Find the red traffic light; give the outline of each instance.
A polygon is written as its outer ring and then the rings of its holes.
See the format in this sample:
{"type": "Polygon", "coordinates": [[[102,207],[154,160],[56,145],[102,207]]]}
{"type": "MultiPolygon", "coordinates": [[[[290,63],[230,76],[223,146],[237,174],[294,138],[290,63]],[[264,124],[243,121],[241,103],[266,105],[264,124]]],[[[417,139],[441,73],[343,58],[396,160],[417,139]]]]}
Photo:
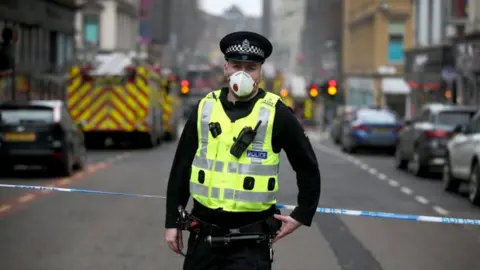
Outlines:
{"type": "Polygon", "coordinates": [[[336,80],[329,80],[328,82],[328,86],[331,87],[336,87],[337,83],[336,84],[336,80]]]}

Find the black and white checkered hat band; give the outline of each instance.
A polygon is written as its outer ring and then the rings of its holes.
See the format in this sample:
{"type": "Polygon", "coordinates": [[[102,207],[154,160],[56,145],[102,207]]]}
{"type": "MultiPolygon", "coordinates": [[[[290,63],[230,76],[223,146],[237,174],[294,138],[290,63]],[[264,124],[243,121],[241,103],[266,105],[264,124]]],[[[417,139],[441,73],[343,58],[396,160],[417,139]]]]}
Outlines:
{"type": "Polygon", "coordinates": [[[227,48],[226,53],[233,53],[231,52],[240,53],[253,54],[258,55],[262,57],[264,57],[264,51],[261,49],[255,46],[249,46],[247,50],[242,44],[236,44],[238,45],[233,45],[227,48]]]}

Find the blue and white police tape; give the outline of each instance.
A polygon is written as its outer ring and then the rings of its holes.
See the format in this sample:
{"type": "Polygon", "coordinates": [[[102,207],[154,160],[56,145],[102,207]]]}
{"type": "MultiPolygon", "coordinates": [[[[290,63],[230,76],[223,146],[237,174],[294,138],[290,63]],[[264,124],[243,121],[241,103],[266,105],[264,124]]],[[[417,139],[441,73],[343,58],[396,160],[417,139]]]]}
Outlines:
{"type": "MultiPolygon", "coordinates": [[[[416,215],[392,213],[344,209],[319,207],[315,211],[319,213],[353,216],[362,216],[379,218],[394,219],[407,220],[421,222],[429,222],[438,223],[455,224],[476,225],[480,225],[480,219],[455,218],[449,217],[416,215]]],[[[44,186],[22,185],[18,185],[0,184],[0,187],[9,188],[28,189],[46,191],[73,192],[72,193],[98,194],[107,195],[115,195],[135,197],[166,199],[166,196],[155,195],[151,195],[131,193],[113,192],[93,190],[63,188],[44,186]]],[[[277,204],[277,208],[292,210],[296,207],[292,205],[277,204]]]]}

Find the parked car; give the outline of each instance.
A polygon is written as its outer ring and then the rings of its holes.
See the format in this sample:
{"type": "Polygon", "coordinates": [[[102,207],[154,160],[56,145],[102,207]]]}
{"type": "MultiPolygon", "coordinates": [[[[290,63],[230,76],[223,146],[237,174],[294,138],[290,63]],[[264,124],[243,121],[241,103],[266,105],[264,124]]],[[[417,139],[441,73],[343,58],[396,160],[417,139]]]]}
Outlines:
{"type": "Polygon", "coordinates": [[[332,128],[330,130],[330,137],[333,141],[336,144],[340,144],[343,130],[343,124],[344,122],[348,117],[354,108],[355,107],[349,106],[343,106],[338,109],[332,125],[332,128]]]}
{"type": "Polygon", "coordinates": [[[402,124],[400,120],[394,112],[390,110],[382,108],[375,108],[362,108],[354,109],[344,122],[342,129],[343,129],[341,142],[342,150],[349,152],[354,152],[358,148],[387,148],[393,152],[398,140],[398,131],[402,128],[402,124]]]}
{"type": "Polygon", "coordinates": [[[447,149],[446,160],[443,169],[443,176],[444,190],[451,192],[458,192],[459,188],[462,183],[467,183],[469,187],[469,200],[476,205],[480,205],[480,119],[480,112],[478,112],[467,125],[458,125],[454,130],[454,134],[447,144],[447,149]]]}
{"type": "Polygon", "coordinates": [[[16,165],[20,164],[25,165],[43,165],[59,176],[67,176],[72,175],[74,168],[83,168],[86,164],[86,151],[83,134],[79,128],[75,125],[68,112],[63,102],[58,100],[51,101],[32,101],[24,103],[8,103],[0,104],[0,158],[2,161],[0,164],[0,171],[3,172],[10,170],[16,165]]]}
{"type": "Polygon", "coordinates": [[[407,169],[415,175],[419,176],[424,175],[430,172],[442,172],[445,161],[445,157],[447,150],[447,142],[455,126],[468,124],[471,118],[478,110],[474,107],[468,107],[456,105],[434,104],[428,104],[421,108],[418,115],[412,121],[406,121],[404,127],[400,133],[399,140],[395,154],[395,166],[399,169],[407,169]]]}

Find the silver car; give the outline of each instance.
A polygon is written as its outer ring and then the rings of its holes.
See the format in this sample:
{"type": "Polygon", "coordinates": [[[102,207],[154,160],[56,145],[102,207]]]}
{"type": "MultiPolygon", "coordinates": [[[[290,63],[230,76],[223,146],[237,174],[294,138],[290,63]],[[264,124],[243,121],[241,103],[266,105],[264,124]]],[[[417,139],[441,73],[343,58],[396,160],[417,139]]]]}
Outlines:
{"type": "Polygon", "coordinates": [[[454,129],[453,134],[447,145],[447,150],[446,161],[443,170],[443,176],[444,190],[451,192],[457,192],[462,183],[467,183],[469,188],[469,199],[473,205],[480,205],[480,119],[480,112],[477,112],[467,125],[459,125],[454,129]]]}

